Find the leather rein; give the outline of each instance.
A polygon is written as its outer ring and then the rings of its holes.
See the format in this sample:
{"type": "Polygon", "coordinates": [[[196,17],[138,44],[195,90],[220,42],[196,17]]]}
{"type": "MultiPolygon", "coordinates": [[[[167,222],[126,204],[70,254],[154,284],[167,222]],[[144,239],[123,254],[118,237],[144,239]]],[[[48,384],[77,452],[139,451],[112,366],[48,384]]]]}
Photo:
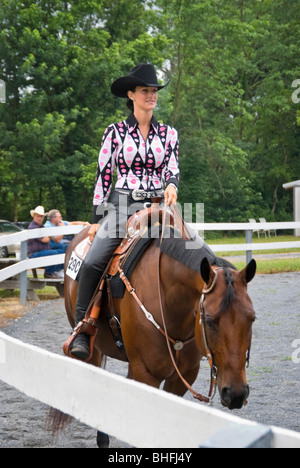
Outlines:
{"type": "MultiPolygon", "coordinates": [[[[214,364],[212,354],[208,346],[205,325],[205,314],[204,303],[206,295],[211,293],[216,285],[217,277],[217,271],[215,271],[214,279],[211,285],[207,289],[203,289],[199,305],[199,309],[195,312],[197,313],[200,308],[200,320],[199,324],[202,330],[203,340],[205,346],[206,354],[211,370],[211,379],[209,393],[207,397],[195,391],[182,375],[177,364],[179,357],[179,352],[188,344],[195,340],[195,336],[192,337],[184,341],[180,340],[175,340],[169,336],[166,325],[165,317],[161,294],[160,268],[161,250],[159,252],[157,266],[158,264],[158,295],[163,326],[162,328],[154,318],[152,314],[148,311],[139,298],[135,290],[121,268],[118,266],[120,277],[124,283],[128,291],[133,297],[143,312],[145,316],[166,339],[167,346],[172,363],[180,379],[191,393],[195,399],[205,403],[211,403],[214,397],[216,392],[217,376],[218,372],[216,367],[214,364]],[[175,358],[171,346],[172,344],[175,351],[175,358]]],[[[165,228],[166,214],[167,207],[165,204],[162,223],[162,232],[160,242],[161,245],[165,228]]]]}
{"type": "MultiPolygon", "coordinates": [[[[212,354],[208,346],[205,327],[205,311],[204,306],[205,296],[213,291],[217,280],[217,273],[215,270],[215,275],[212,283],[210,287],[206,289],[203,289],[199,304],[200,310],[200,320],[199,324],[201,328],[206,352],[206,356],[210,365],[211,373],[210,389],[207,397],[195,391],[182,375],[178,367],[171,348],[166,326],[165,317],[161,294],[160,271],[161,250],[160,250],[158,262],[158,291],[161,313],[164,330],[167,340],[167,345],[173,365],[179,377],[186,387],[192,393],[193,397],[199,401],[206,403],[211,403],[216,393],[217,377],[218,372],[216,367],[214,364],[212,354]]],[[[165,204],[162,226],[162,232],[160,242],[161,246],[164,232],[166,215],[166,206],[165,204]]],[[[188,341],[188,342],[195,340],[195,336],[188,341]]]]}

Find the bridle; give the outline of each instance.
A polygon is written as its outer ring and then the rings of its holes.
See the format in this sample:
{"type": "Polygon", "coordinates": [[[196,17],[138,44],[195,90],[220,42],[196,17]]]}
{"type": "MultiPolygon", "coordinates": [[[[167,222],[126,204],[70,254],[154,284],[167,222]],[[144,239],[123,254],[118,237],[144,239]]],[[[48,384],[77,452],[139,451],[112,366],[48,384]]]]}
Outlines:
{"type": "MultiPolygon", "coordinates": [[[[216,392],[217,378],[218,372],[217,368],[214,363],[212,354],[208,346],[205,327],[205,314],[204,303],[206,295],[211,293],[216,285],[217,277],[217,272],[215,272],[214,280],[209,288],[203,290],[201,296],[199,305],[200,311],[200,319],[199,324],[202,330],[203,339],[205,347],[206,355],[210,366],[211,372],[210,386],[208,396],[205,396],[195,391],[182,375],[179,369],[170,345],[166,326],[163,307],[162,303],[160,281],[160,265],[161,251],[159,255],[158,268],[158,281],[159,300],[161,312],[162,320],[166,338],[167,338],[167,344],[170,356],[175,369],[178,375],[181,380],[192,394],[194,398],[202,402],[207,403],[211,403],[214,397],[216,392]]],[[[196,311],[197,316],[199,311],[196,311]]]]}
{"type": "MultiPolygon", "coordinates": [[[[169,336],[167,329],[161,294],[160,267],[161,255],[161,248],[159,250],[157,265],[158,289],[158,296],[163,326],[163,327],[160,326],[149,311],[145,307],[139,298],[120,266],[118,268],[120,276],[128,291],[133,297],[143,312],[145,316],[166,339],[167,346],[172,363],[180,379],[191,393],[195,399],[205,403],[211,403],[216,393],[218,370],[214,362],[213,355],[208,345],[205,323],[205,309],[204,305],[206,296],[212,293],[216,285],[218,277],[218,270],[224,269],[219,267],[213,269],[214,275],[211,285],[203,289],[199,303],[199,308],[195,311],[196,317],[200,309],[200,316],[199,325],[201,329],[206,356],[211,370],[210,386],[208,396],[205,396],[195,391],[182,375],[177,364],[179,356],[179,352],[188,344],[195,340],[195,336],[192,337],[184,341],[179,340],[175,340],[169,336]],[[172,344],[175,353],[175,358],[171,346],[172,344]]],[[[166,207],[165,205],[162,223],[162,231],[160,244],[162,241],[165,226],[166,212],[166,207]]],[[[250,352],[250,347],[247,353],[247,367],[249,366],[250,352]]]]}
{"type": "MultiPolygon", "coordinates": [[[[199,324],[202,330],[203,338],[206,352],[206,356],[210,365],[211,373],[210,387],[208,396],[205,396],[195,391],[182,375],[178,367],[172,351],[166,325],[161,294],[160,271],[161,250],[159,251],[158,266],[158,291],[159,301],[163,325],[165,335],[168,349],[173,365],[180,379],[192,394],[194,398],[202,402],[211,403],[216,393],[217,377],[218,372],[213,360],[212,354],[208,346],[205,327],[205,314],[204,303],[206,295],[211,293],[214,289],[217,281],[217,271],[214,270],[215,274],[211,285],[207,289],[203,289],[199,304],[200,312],[200,320],[199,324]]],[[[162,225],[162,232],[160,240],[160,245],[162,242],[165,225],[166,213],[166,206],[165,204],[162,225]]],[[[198,311],[196,313],[198,316],[198,311]]]]}
{"type": "MultiPolygon", "coordinates": [[[[220,267],[213,268],[214,276],[212,282],[208,287],[203,289],[202,292],[199,304],[200,312],[200,316],[199,325],[201,329],[206,356],[210,367],[211,375],[209,392],[207,397],[193,390],[190,384],[183,377],[179,370],[170,345],[170,339],[168,335],[165,319],[161,295],[160,272],[160,267],[161,251],[160,249],[158,263],[158,286],[159,300],[164,331],[170,356],[175,369],[179,377],[192,394],[194,398],[202,402],[211,403],[216,393],[218,370],[214,360],[213,355],[208,345],[205,323],[205,309],[204,305],[206,296],[212,293],[216,285],[218,277],[218,270],[224,270],[224,268],[220,267]]],[[[162,242],[165,225],[166,213],[166,205],[165,205],[162,223],[162,232],[160,240],[160,245],[162,242]]],[[[250,356],[250,347],[247,351],[246,364],[246,368],[249,368],[250,356]]],[[[196,317],[198,314],[199,308],[196,312],[196,317]]]]}
{"type": "Polygon", "coordinates": [[[135,290],[121,268],[118,266],[120,277],[124,283],[128,291],[133,297],[149,322],[165,337],[170,357],[173,365],[180,379],[191,393],[195,399],[205,403],[211,403],[216,393],[217,375],[218,374],[216,366],[214,364],[212,354],[208,346],[205,328],[205,313],[204,306],[205,296],[213,291],[217,280],[217,271],[212,284],[208,289],[203,289],[198,310],[194,312],[196,316],[200,307],[200,320],[199,325],[202,327],[203,339],[205,346],[206,354],[211,370],[211,379],[209,393],[207,397],[195,391],[182,375],[177,364],[180,351],[188,344],[195,340],[195,336],[192,337],[184,341],[180,340],[175,340],[169,336],[167,329],[161,295],[160,272],[160,265],[161,253],[159,250],[158,263],[158,295],[163,327],[161,327],[144,305],[137,295],[135,290]],[[175,352],[175,357],[172,349],[172,345],[175,352]]]}
{"type": "Polygon", "coordinates": [[[214,269],[214,277],[211,285],[207,288],[203,289],[202,294],[200,300],[200,316],[199,325],[201,329],[207,359],[209,363],[211,371],[211,380],[209,394],[210,402],[214,397],[216,392],[216,388],[218,372],[217,366],[215,365],[212,353],[208,345],[205,323],[205,311],[204,304],[206,296],[207,295],[213,292],[217,281],[218,275],[217,270],[221,269],[214,269]]]}

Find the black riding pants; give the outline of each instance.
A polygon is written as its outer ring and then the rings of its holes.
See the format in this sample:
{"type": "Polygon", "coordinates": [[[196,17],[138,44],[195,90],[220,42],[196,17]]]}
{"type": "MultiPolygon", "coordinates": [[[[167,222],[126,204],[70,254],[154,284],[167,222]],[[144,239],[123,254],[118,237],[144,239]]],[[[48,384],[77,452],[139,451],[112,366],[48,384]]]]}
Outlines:
{"type": "Polygon", "coordinates": [[[136,212],[144,209],[144,203],[151,203],[151,200],[145,200],[143,203],[134,201],[130,195],[125,195],[115,190],[110,198],[108,206],[108,214],[102,219],[101,224],[85,260],[81,268],[77,297],[76,310],[76,324],[84,318],[89,305],[94,293],[103,274],[115,250],[126,235],[127,222],[130,216],[136,212]]]}

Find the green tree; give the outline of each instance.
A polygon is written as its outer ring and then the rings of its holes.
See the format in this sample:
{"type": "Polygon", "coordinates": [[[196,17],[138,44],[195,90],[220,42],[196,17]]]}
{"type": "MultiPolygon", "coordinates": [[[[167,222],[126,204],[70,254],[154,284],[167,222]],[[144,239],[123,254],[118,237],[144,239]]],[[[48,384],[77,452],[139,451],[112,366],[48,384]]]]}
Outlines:
{"type": "Polygon", "coordinates": [[[108,91],[114,78],[126,72],[138,61],[151,61],[158,66],[164,60],[160,53],[167,43],[161,34],[149,35],[148,30],[148,18],[151,12],[145,2],[129,0],[122,3],[122,7],[116,2],[74,0],[67,2],[60,0],[45,1],[41,0],[3,0],[0,15],[0,36],[1,78],[7,83],[7,103],[0,106],[0,157],[5,160],[10,176],[1,182],[1,198],[5,196],[11,205],[11,217],[27,217],[32,205],[43,204],[48,208],[57,207],[69,218],[91,218],[91,204],[93,183],[87,184],[83,173],[85,168],[94,167],[104,129],[112,120],[123,118],[125,109],[118,110],[120,103],[108,91]],[[125,18],[137,18],[132,11],[138,11],[138,19],[125,24],[125,18]]]}
{"type": "Polygon", "coordinates": [[[296,117],[295,108],[291,100],[291,82],[299,75],[298,53],[299,47],[299,14],[292,3],[286,1],[212,0],[200,1],[190,0],[159,0],[160,12],[156,21],[172,42],[171,58],[169,67],[174,77],[172,81],[173,105],[171,119],[180,131],[181,141],[181,163],[182,171],[181,196],[184,201],[205,202],[206,219],[213,221],[235,220],[244,222],[250,216],[268,215],[286,218],[291,206],[281,188],[283,182],[299,173],[299,157],[296,152],[299,145],[299,130],[295,127],[296,117]]]}
{"type": "Polygon", "coordinates": [[[100,141],[104,130],[109,123],[120,120],[128,114],[124,104],[109,93],[110,85],[115,78],[124,74],[138,62],[151,61],[171,83],[160,95],[157,117],[177,127],[180,135],[180,159],[181,171],[180,202],[205,202],[206,221],[242,221],[263,215],[270,219],[287,219],[292,216],[292,199],[282,188],[282,183],[299,177],[300,168],[299,147],[299,105],[292,101],[292,83],[300,77],[298,54],[300,43],[300,12],[290,0],[117,0],[22,0],[2,0],[0,15],[0,79],[5,81],[7,89],[6,104],[0,104],[0,211],[8,217],[27,217],[33,205],[44,203],[47,209],[57,207],[69,218],[90,218],[92,193],[100,141]]]}

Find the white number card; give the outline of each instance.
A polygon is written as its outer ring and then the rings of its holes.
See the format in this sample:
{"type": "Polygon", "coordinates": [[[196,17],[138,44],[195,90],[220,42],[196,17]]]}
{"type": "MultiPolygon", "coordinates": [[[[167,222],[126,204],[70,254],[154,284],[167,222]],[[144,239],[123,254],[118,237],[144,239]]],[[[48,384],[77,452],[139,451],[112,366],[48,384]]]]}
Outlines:
{"type": "Polygon", "coordinates": [[[75,253],[73,250],[68,266],[67,267],[66,274],[71,278],[75,281],[77,277],[80,270],[81,266],[83,262],[75,253]]]}

